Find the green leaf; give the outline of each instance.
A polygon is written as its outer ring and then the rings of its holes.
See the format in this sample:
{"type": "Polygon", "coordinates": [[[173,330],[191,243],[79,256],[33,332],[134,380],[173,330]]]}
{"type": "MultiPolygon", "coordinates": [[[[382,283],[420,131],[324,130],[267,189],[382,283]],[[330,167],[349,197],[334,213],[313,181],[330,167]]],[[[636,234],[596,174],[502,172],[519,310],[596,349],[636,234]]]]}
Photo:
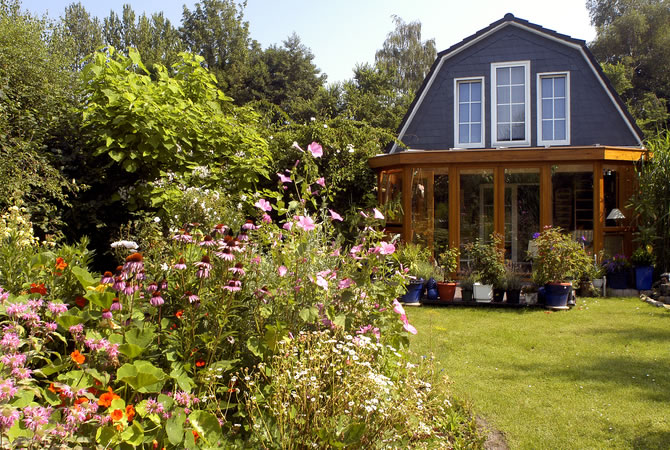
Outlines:
{"type": "Polygon", "coordinates": [[[192,388],[193,388],[194,384],[193,380],[188,375],[181,367],[177,367],[171,371],[170,376],[177,381],[177,383],[182,390],[186,392],[191,392],[192,388]]]}
{"type": "Polygon", "coordinates": [[[96,436],[96,440],[100,445],[104,447],[108,447],[112,440],[115,436],[115,429],[111,426],[106,426],[97,429],[96,436]]]}
{"type": "Polygon", "coordinates": [[[93,278],[93,277],[87,270],[76,266],[71,268],[71,271],[75,276],[81,285],[84,289],[95,284],[97,284],[97,280],[93,278]]]}
{"type": "Polygon", "coordinates": [[[319,314],[318,313],[318,309],[314,306],[310,306],[312,307],[307,307],[302,309],[299,314],[300,318],[306,323],[311,323],[315,322],[318,318],[319,314]]]}
{"type": "Polygon", "coordinates": [[[141,360],[139,361],[134,361],[132,365],[127,363],[120,367],[117,371],[117,379],[126,383],[136,390],[142,393],[147,393],[160,392],[165,381],[166,375],[161,369],[156,367],[148,361],[141,360]]]}
{"type": "Polygon", "coordinates": [[[121,353],[130,359],[133,359],[140,355],[144,350],[144,348],[137,345],[131,344],[126,343],[119,346],[119,352],[121,353]]]}
{"type": "Polygon", "coordinates": [[[65,314],[63,314],[56,319],[56,321],[60,326],[66,330],[69,330],[70,327],[85,322],[85,321],[82,317],[65,314]]]}
{"type": "Polygon", "coordinates": [[[183,428],[185,420],[185,414],[182,409],[177,409],[173,414],[167,422],[165,427],[170,443],[174,445],[179,445],[183,441],[184,437],[184,430],[183,428]]]}
{"type": "MultiPolygon", "coordinates": [[[[13,407],[19,408],[23,408],[29,405],[33,400],[35,395],[33,391],[26,389],[21,388],[17,393],[13,399],[11,403],[13,407]]],[[[58,397],[58,402],[54,404],[61,404],[61,401],[58,397]]],[[[45,391],[55,395],[53,392],[47,390],[45,391]]],[[[53,405],[54,403],[50,403],[53,405]]]]}
{"type": "Polygon", "coordinates": [[[126,158],[126,153],[122,151],[116,150],[110,150],[108,153],[111,158],[115,161],[120,162],[126,158]]]}
{"type": "Polygon", "coordinates": [[[214,446],[223,438],[219,422],[215,415],[207,411],[201,410],[195,410],[189,416],[189,421],[191,425],[198,433],[209,445],[214,446]]]}
{"type": "Polygon", "coordinates": [[[147,325],[144,329],[138,328],[133,328],[126,332],[125,337],[126,341],[130,344],[142,347],[148,347],[154,340],[155,336],[154,327],[147,325]]]}
{"type": "Polygon", "coordinates": [[[342,314],[343,315],[337,315],[333,321],[334,324],[339,327],[344,328],[346,324],[346,315],[342,314]]]}
{"type": "Polygon", "coordinates": [[[103,309],[108,309],[111,307],[113,300],[115,296],[113,292],[107,291],[101,293],[97,291],[89,291],[84,297],[89,300],[91,304],[95,305],[103,309]]]}
{"type": "Polygon", "coordinates": [[[352,445],[359,442],[364,434],[366,426],[365,423],[350,423],[345,429],[343,433],[343,439],[345,445],[352,445]]]}

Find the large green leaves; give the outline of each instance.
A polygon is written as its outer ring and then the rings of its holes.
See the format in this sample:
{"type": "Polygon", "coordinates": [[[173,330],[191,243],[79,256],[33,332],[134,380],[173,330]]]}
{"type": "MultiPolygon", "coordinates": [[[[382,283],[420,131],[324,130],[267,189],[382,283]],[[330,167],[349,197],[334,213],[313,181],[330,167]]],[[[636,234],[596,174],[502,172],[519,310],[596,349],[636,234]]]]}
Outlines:
{"type": "Polygon", "coordinates": [[[132,362],[134,364],[125,364],[117,370],[117,376],[118,380],[128,384],[137,391],[143,393],[151,393],[160,392],[167,377],[167,376],[161,369],[156,367],[148,361],[141,360],[132,362]]]}

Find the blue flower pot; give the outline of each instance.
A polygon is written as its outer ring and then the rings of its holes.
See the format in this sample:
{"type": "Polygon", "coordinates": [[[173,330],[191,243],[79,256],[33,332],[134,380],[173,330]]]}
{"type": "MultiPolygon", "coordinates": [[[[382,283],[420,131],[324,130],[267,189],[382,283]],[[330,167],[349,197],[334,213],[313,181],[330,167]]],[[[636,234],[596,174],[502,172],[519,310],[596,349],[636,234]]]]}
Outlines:
{"type": "Polygon", "coordinates": [[[642,267],[636,267],[635,270],[636,290],[650,290],[652,285],[653,275],[653,267],[649,266],[642,267]]]}
{"type": "Polygon", "coordinates": [[[546,306],[555,307],[563,307],[567,306],[568,298],[572,288],[570,283],[548,283],[544,285],[544,292],[545,302],[546,306]]]}
{"type": "Polygon", "coordinates": [[[411,281],[407,287],[407,291],[401,299],[402,302],[410,304],[415,303],[419,303],[420,298],[423,290],[424,284],[423,280],[417,280],[415,281],[411,281]]]}
{"type": "Polygon", "coordinates": [[[627,287],[628,271],[624,270],[623,271],[611,272],[607,272],[607,286],[613,289],[626,289],[627,287]]]}
{"type": "Polygon", "coordinates": [[[438,285],[437,281],[433,278],[431,277],[426,283],[426,287],[427,291],[426,296],[428,300],[437,300],[439,296],[438,291],[438,285]]]}

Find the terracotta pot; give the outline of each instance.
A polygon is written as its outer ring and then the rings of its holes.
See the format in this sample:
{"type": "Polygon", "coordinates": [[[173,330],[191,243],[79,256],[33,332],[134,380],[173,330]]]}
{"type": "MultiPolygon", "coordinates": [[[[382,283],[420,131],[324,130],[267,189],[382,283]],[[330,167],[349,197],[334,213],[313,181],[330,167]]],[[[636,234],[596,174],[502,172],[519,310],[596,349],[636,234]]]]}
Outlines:
{"type": "Polygon", "coordinates": [[[439,295],[440,300],[444,302],[449,302],[453,301],[455,293],[456,285],[458,285],[454,282],[437,282],[437,288],[439,295]]]}

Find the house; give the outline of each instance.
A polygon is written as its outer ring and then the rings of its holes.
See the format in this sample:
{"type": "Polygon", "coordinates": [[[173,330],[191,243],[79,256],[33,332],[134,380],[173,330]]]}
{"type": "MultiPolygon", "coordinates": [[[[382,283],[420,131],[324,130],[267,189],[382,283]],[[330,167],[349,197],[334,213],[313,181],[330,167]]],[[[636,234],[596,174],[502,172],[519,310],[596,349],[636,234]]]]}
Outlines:
{"type": "Polygon", "coordinates": [[[548,225],[559,226],[583,241],[590,250],[604,249],[610,254],[632,252],[631,213],[625,205],[634,189],[634,163],[645,155],[641,132],[583,40],[575,39],[507,14],[501,19],[439,54],[399,127],[398,138],[405,146],[395,145],[385,154],[371,158],[369,164],[379,175],[379,201],[386,206],[389,232],[401,233],[404,240],[424,243],[438,252],[447,246],[460,246],[477,238],[486,239],[494,231],[504,235],[507,257],[518,264],[528,264],[528,251],[533,235],[548,225]]]}

